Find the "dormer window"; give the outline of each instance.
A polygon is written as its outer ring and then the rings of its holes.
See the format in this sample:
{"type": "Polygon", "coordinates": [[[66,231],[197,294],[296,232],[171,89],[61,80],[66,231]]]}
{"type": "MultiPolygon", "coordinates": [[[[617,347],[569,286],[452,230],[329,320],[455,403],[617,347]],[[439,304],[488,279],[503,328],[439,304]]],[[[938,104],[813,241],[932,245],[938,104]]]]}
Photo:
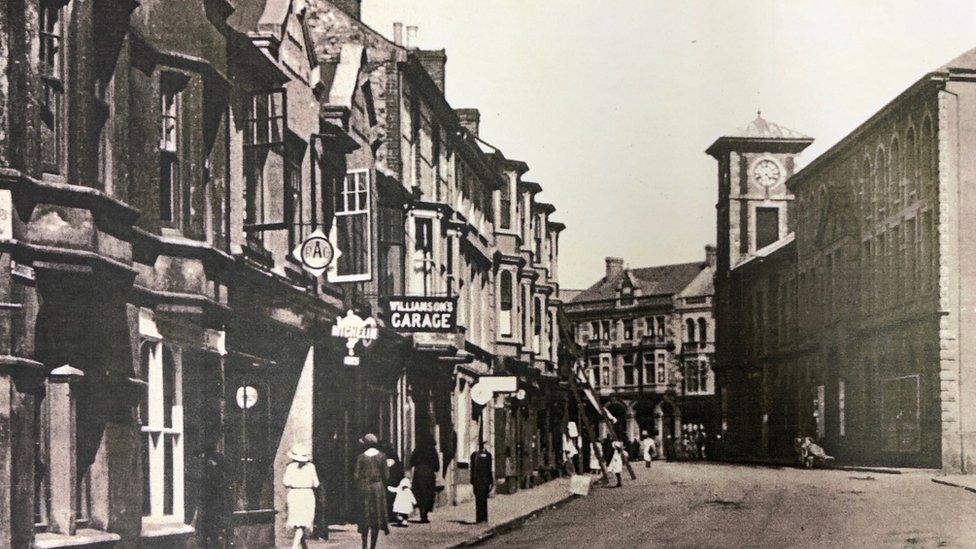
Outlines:
{"type": "Polygon", "coordinates": [[[634,292],[633,288],[628,285],[623,285],[620,290],[620,299],[621,305],[632,305],[635,303],[634,292]]]}

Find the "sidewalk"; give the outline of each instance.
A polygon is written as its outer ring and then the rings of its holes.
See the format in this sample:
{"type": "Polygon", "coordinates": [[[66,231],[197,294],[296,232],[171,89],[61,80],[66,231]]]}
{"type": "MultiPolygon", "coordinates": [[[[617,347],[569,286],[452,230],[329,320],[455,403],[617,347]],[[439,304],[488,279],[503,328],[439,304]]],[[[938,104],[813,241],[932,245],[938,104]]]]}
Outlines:
{"type": "MultiPolygon", "coordinates": [[[[489,537],[497,530],[502,530],[536,513],[569,500],[569,479],[560,478],[527,490],[521,490],[511,495],[493,495],[489,500],[489,523],[474,524],[474,502],[470,501],[459,505],[436,508],[431,514],[429,524],[410,523],[406,529],[391,526],[389,536],[380,535],[379,548],[446,548],[464,546],[489,537]]],[[[361,539],[354,524],[330,526],[330,539],[311,541],[308,547],[335,549],[361,549],[361,539]]],[[[290,546],[289,542],[279,546],[290,546]]]]}
{"type": "MultiPolygon", "coordinates": [[[[795,459],[774,457],[758,456],[750,457],[742,456],[736,457],[726,458],[717,462],[723,463],[766,466],[787,467],[800,468],[795,459]]],[[[902,474],[906,472],[914,472],[923,471],[926,469],[910,468],[901,468],[877,466],[866,466],[832,462],[818,468],[839,470],[855,472],[859,472],[883,474],[902,474]]]]}
{"type": "Polygon", "coordinates": [[[948,475],[933,477],[932,481],[936,483],[954,487],[962,488],[968,491],[976,493],[976,475],[954,474],[956,475],[948,475]]]}

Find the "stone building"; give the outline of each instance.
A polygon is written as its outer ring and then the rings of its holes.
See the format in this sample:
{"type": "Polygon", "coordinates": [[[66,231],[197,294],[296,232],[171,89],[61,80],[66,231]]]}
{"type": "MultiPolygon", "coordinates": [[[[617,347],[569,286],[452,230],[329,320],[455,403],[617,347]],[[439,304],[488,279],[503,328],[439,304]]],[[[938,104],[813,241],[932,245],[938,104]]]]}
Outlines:
{"type": "Polygon", "coordinates": [[[605,276],[588,288],[577,293],[564,306],[568,321],[573,323],[577,343],[586,351],[586,365],[592,386],[609,413],[614,417],[617,435],[634,440],[646,429],[662,443],[682,432],[685,425],[700,425],[708,432],[718,432],[717,415],[712,367],[714,325],[712,307],[715,248],[706,246],[706,261],[635,269],[625,268],[621,258],[607,257],[605,276]]]}
{"type": "MultiPolygon", "coordinates": [[[[358,2],[317,3],[286,0],[95,2],[79,0],[12,0],[0,14],[0,282],[1,334],[0,465],[0,547],[164,547],[216,545],[206,515],[221,516],[238,547],[271,547],[287,533],[283,473],[292,443],[310,445],[329,503],[319,522],[349,518],[357,511],[349,467],[363,433],[373,431],[404,455],[412,449],[417,430],[438,436],[451,499],[463,497],[458,436],[470,447],[473,422],[464,392],[477,377],[505,366],[497,359],[495,205],[507,175],[494,150],[487,153],[442,97],[443,73],[427,54],[390,42],[358,22],[358,2]],[[381,316],[384,297],[409,294],[423,276],[422,264],[432,273],[431,295],[458,296],[460,328],[448,336],[399,333],[383,325],[369,348],[359,347],[359,367],[344,366],[345,342],[329,335],[338,317],[353,309],[363,316],[381,316]],[[290,252],[315,229],[327,234],[342,253],[327,276],[313,277],[290,252]],[[401,88],[424,99],[424,126],[440,127],[415,143],[416,156],[404,163],[406,117],[401,88]],[[441,177],[407,178],[407,167],[431,162],[439,145],[441,177]],[[416,238],[422,216],[438,223],[425,240],[416,238]],[[430,241],[436,264],[418,260],[430,241]]],[[[548,220],[551,207],[526,201],[545,237],[547,254],[529,255],[533,295],[555,290],[555,240],[562,225],[548,220]]],[[[552,348],[520,335],[532,371],[554,369],[552,348]]],[[[556,331],[536,313],[525,332],[547,338],[556,331]]]]}
{"type": "MultiPolygon", "coordinates": [[[[972,179],[974,143],[970,136],[976,123],[971,106],[976,90],[967,75],[976,69],[976,50],[971,50],[919,79],[846,137],[795,175],[783,170],[770,188],[783,187],[796,206],[788,211],[789,234],[735,262],[719,247],[720,272],[716,277],[719,350],[718,370],[729,439],[771,453],[787,454],[793,436],[808,435],[822,440],[828,451],[846,461],[884,465],[937,467],[954,472],[972,472],[976,410],[965,396],[976,390],[976,367],[968,353],[974,351],[965,328],[976,292],[970,285],[968,244],[964,238],[974,201],[965,182],[972,179]]],[[[727,168],[750,147],[754,155],[791,145],[797,153],[802,145],[776,139],[732,141],[721,138],[708,151],[719,161],[720,211],[731,198],[722,191],[724,182],[737,176],[727,168]]],[[[761,184],[763,170],[744,171],[751,186],[761,184]]],[[[732,242],[734,230],[722,225],[720,216],[719,239],[732,242]]]]}

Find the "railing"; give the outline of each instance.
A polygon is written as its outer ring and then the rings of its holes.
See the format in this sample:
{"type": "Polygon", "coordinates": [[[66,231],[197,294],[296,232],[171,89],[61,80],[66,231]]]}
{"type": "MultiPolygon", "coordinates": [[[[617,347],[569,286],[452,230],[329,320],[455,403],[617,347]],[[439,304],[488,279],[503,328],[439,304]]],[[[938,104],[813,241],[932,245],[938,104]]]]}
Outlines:
{"type": "Polygon", "coordinates": [[[705,342],[699,341],[695,341],[691,342],[682,342],[681,352],[684,354],[689,353],[697,353],[714,352],[714,342],[709,341],[705,342]]]}

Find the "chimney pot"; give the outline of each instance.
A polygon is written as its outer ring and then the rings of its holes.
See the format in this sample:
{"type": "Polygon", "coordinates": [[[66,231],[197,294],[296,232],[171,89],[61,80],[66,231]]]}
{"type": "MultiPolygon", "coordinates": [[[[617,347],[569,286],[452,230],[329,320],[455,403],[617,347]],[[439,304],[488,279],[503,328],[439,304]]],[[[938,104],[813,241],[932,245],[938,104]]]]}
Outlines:
{"type": "Polygon", "coordinates": [[[709,267],[715,268],[717,264],[716,261],[716,247],[713,245],[706,245],[705,250],[706,262],[709,267]]]}
{"type": "Polygon", "coordinates": [[[403,41],[403,24],[400,22],[393,22],[393,38],[394,44],[398,45],[402,45],[403,41]]]}
{"type": "Polygon", "coordinates": [[[470,108],[460,108],[455,111],[459,119],[460,124],[471,134],[476,137],[479,135],[480,120],[480,112],[478,109],[470,108]]]}
{"type": "Polygon", "coordinates": [[[605,259],[606,263],[606,278],[609,279],[613,278],[622,273],[624,263],[622,258],[616,257],[608,257],[605,259]]]}

